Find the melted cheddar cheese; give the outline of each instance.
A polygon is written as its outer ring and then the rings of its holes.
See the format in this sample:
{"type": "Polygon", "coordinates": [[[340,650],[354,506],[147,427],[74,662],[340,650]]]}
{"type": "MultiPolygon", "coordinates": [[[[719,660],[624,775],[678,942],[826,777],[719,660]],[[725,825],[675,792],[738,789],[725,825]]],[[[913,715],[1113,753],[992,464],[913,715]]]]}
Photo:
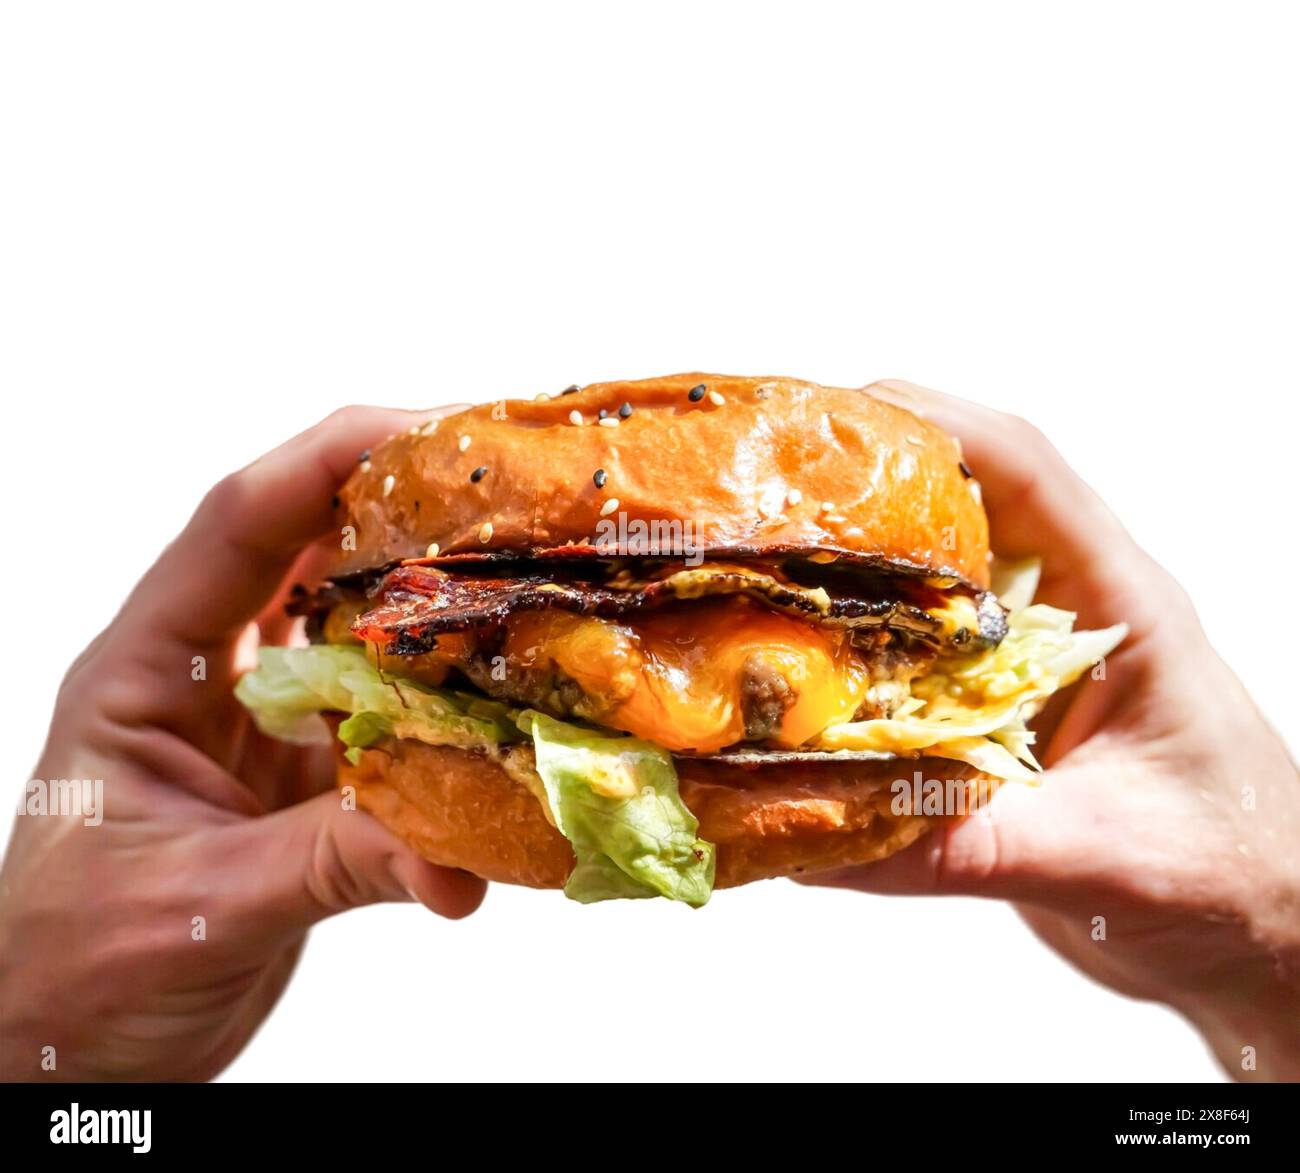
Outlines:
{"type": "Polygon", "coordinates": [[[518,613],[509,620],[503,650],[507,663],[527,669],[561,673],[575,683],[589,701],[581,715],[608,726],[630,732],[672,750],[712,752],[745,739],[744,689],[747,676],[781,677],[792,697],[769,741],[782,747],[797,747],[831,725],[852,719],[871,683],[866,665],[841,632],[826,630],[744,601],[730,598],[652,612],[631,622],[616,622],[555,611],[518,613]]]}

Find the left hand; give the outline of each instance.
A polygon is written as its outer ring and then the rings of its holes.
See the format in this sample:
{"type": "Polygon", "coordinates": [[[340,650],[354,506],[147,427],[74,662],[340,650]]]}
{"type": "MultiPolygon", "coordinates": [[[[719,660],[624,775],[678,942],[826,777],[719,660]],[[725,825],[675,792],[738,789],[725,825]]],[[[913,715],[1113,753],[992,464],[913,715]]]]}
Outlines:
{"type": "Polygon", "coordinates": [[[0,1079],[199,1079],[214,1076],[240,1051],[283,992],[310,926],[326,916],[377,901],[417,901],[444,917],[463,918],[481,903],[486,884],[469,874],[429,864],[363,811],[345,810],[333,788],[334,764],[329,748],[301,748],[267,740],[257,732],[230,690],[258,642],[282,642],[291,632],[283,607],[288,588],[336,547],[330,502],[363,450],[431,415],[376,408],[346,408],[218,484],[128,599],[120,614],[71,667],[62,685],[36,779],[102,780],[102,820],[34,815],[19,817],[0,876],[0,1079]]]}

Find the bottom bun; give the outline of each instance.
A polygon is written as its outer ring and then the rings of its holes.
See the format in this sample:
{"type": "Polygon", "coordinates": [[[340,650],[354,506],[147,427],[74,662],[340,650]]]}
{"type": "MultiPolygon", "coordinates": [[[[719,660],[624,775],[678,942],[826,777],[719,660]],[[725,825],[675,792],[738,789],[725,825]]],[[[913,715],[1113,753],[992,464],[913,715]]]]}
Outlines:
{"type": "MultiPolygon", "coordinates": [[[[700,837],[717,845],[717,887],[873,862],[909,846],[943,816],[893,813],[895,782],[915,777],[963,783],[967,811],[993,794],[996,780],[958,762],[936,758],[904,760],[742,766],[704,759],[677,759],[681,797],[700,822],[700,837]]],[[[402,740],[388,748],[365,750],[356,766],[341,760],[337,785],[354,787],[358,803],[433,863],[468,870],[488,880],[545,888],[562,888],[575,862],[569,842],[547,821],[538,799],[499,762],[483,753],[402,740]]]]}

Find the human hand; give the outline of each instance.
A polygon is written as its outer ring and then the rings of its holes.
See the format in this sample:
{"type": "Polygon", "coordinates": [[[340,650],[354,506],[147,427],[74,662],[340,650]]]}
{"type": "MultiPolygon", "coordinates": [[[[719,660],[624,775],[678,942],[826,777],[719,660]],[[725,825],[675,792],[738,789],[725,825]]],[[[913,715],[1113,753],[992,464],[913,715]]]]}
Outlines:
{"type": "Polygon", "coordinates": [[[1105,662],[1105,679],[1087,680],[1058,695],[1034,724],[1046,772],[1039,787],[1006,784],[989,806],[960,821],[948,821],[912,848],[869,867],[809,877],[805,882],[883,893],[976,895],[1008,899],[1043,940],[1087,974],[1126,995],[1166,1002],[1197,1025],[1230,1075],[1245,1079],[1300,1079],[1300,777],[1283,744],[1207,641],[1186,594],[1136,543],[1040,433],[1024,422],[914,385],[889,381],[867,390],[931,419],[961,439],[967,462],[979,479],[998,555],[1044,559],[1038,600],[1077,612],[1082,629],[1127,622],[1131,635],[1105,662]]]}
{"type": "Polygon", "coordinates": [[[284,990],[310,925],[327,916],[370,902],[415,900],[446,917],[464,917],[479,905],[486,887],[477,877],[428,864],[366,813],[344,809],[333,787],[334,764],[328,747],[306,749],[268,740],[256,731],[231,689],[257,642],[283,642],[291,633],[283,605],[288,589],[333,549],[331,498],[365,448],[418,420],[406,411],[348,407],[217,485],[132,594],[115,620],[74,663],[61,687],[37,779],[103,780],[102,824],[75,817],[19,817],[0,876],[0,1078],[183,1080],[213,1077],[239,1052],[284,990]]]}

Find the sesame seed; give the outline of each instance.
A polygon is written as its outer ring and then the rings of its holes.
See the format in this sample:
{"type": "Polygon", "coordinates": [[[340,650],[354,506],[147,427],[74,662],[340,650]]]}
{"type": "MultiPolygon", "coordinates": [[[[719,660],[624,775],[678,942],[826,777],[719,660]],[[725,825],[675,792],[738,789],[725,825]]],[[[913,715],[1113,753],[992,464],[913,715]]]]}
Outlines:
{"type": "Polygon", "coordinates": [[[593,475],[593,482],[598,489],[604,487],[608,479],[608,473],[602,468],[598,468],[593,475]]]}
{"type": "Polygon", "coordinates": [[[383,496],[386,497],[390,495],[395,485],[395,476],[389,473],[384,479],[382,488],[383,496]]]}
{"type": "Polygon", "coordinates": [[[361,462],[359,466],[361,472],[364,473],[371,471],[372,465],[368,459],[361,462]]]}
{"type": "Polygon", "coordinates": [[[408,430],[408,434],[414,436],[419,434],[420,429],[419,425],[414,425],[408,430]]]}
{"type": "Polygon", "coordinates": [[[627,419],[632,415],[633,411],[632,405],[628,402],[624,402],[618,410],[618,416],[622,419],[627,419]]]}
{"type": "Polygon", "coordinates": [[[440,547],[437,541],[429,544],[426,550],[426,558],[435,558],[439,555],[440,547]]]}
{"type": "Polygon", "coordinates": [[[364,464],[369,462],[371,457],[371,453],[370,449],[365,449],[358,457],[358,463],[364,464]]]}
{"type": "Polygon", "coordinates": [[[688,394],[688,399],[692,402],[698,402],[702,400],[707,390],[705,385],[701,384],[691,389],[688,394]]]}
{"type": "Polygon", "coordinates": [[[922,440],[914,434],[906,434],[904,438],[909,443],[915,446],[922,446],[922,440]]]}
{"type": "Polygon", "coordinates": [[[493,526],[490,521],[482,524],[478,532],[478,537],[481,543],[486,543],[491,540],[493,533],[493,526]]]}
{"type": "Polygon", "coordinates": [[[599,426],[607,427],[611,428],[619,426],[620,421],[617,416],[607,416],[598,421],[599,426]]]}
{"type": "Polygon", "coordinates": [[[964,460],[959,460],[959,469],[965,478],[969,479],[973,477],[973,473],[964,460]]]}
{"type": "Polygon", "coordinates": [[[580,390],[579,386],[576,384],[571,384],[562,391],[560,395],[568,395],[576,393],[580,390]]]}
{"type": "Polygon", "coordinates": [[[340,506],[340,499],[338,495],[334,495],[331,499],[331,508],[336,509],[340,506]]]}
{"type": "Polygon", "coordinates": [[[776,387],[776,383],[768,383],[758,386],[755,390],[755,397],[759,400],[765,400],[770,397],[776,387]]]}
{"type": "Polygon", "coordinates": [[[607,516],[617,510],[620,504],[618,498],[610,498],[605,501],[600,510],[600,515],[603,517],[607,516]]]}
{"type": "Polygon", "coordinates": [[[976,480],[972,479],[970,482],[970,489],[973,497],[977,504],[982,504],[982,493],[980,483],[976,480]]]}
{"type": "Polygon", "coordinates": [[[542,392],[535,396],[535,402],[544,402],[549,401],[551,397],[549,393],[545,392],[542,392]]]}
{"type": "Polygon", "coordinates": [[[471,437],[468,435],[460,435],[458,442],[458,447],[461,452],[467,451],[471,443],[471,437]]]}
{"type": "Polygon", "coordinates": [[[421,436],[431,436],[436,433],[440,422],[436,419],[432,419],[420,431],[421,436]]]}
{"type": "Polygon", "coordinates": [[[606,418],[609,414],[608,409],[601,408],[598,412],[598,419],[602,420],[606,418]]]}
{"type": "Polygon", "coordinates": [[[797,487],[789,490],[787,497],[787,502],[791,507],[799,505],[802,500],[802,493],[797,487]]]}
{"type": "Polygon", "coordinates": [[[568,417],[571,424],[575,426],[582,426],[583,422],[583,415],[576,409],[570,412],[568,417]]]}
{"type": "Polygon", "coordinates": [[[471,483],[479,483],[488,472],[488,466],[478,466],[470,475],[470,479],[471,483]]]}
{"type": "Polygon", "coordinates": [[[833,502],[822,502],[821,507],[821,511],[824,512],[829,513],[834,511],[836,507],[833,502]]]}
{"type": "Polygon", "coordinates": [[[720,393],[716,391],[710,391],[708,395],[709,401],[716,406],[721,406],[725,404],[725,399],[720,393]]]}

